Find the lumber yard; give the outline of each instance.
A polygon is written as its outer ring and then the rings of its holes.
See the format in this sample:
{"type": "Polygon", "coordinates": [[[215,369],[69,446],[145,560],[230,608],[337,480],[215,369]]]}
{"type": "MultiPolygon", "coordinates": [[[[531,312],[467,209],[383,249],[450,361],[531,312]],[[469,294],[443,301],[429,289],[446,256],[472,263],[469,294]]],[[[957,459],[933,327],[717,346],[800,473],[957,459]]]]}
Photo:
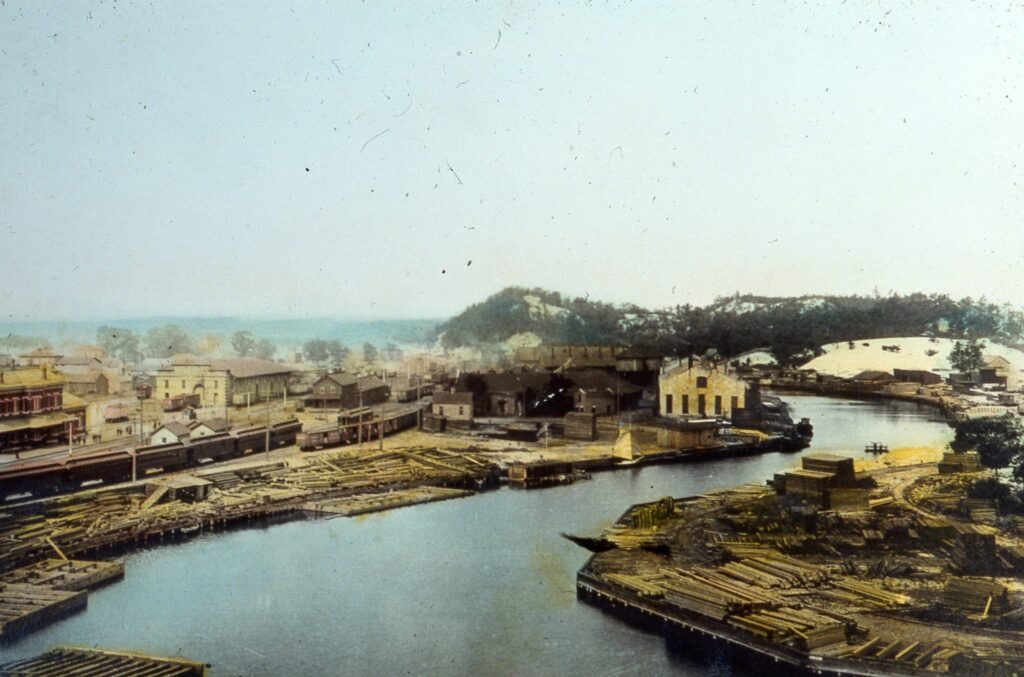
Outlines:
{"type": "Polygon", "coordinates": [[[748,485],[701,495],[632,506],[600,538],[568,537],[594,553],[577,575],[577,596],[629,621],[685,638],[685,643],[723,643],[762,666],[767,674],[922,675],[943,674],[1010,675],[1024,672],[1024,518],[999,514],[994,501],[980,496],[990,477],[987,471],[961,472],[964,467],[976,471],[974,463],[931,463],[857,472],[852,459],[826,454],[808,454],[799,468],[777,475],[765,485],[748,485]]]}

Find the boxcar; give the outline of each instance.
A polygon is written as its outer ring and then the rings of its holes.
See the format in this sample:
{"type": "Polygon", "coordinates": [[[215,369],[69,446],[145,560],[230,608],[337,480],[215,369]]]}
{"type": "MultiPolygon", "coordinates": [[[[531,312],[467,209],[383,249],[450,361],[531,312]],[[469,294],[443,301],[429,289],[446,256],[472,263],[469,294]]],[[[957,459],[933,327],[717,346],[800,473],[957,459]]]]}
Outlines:
{"type": "Polygon", "coordinates": [[[190,455],[190,449],[182,443],[171,444],[138,448],[136,455],[136,472],[138,477],[152,470],[157,469],[165,471],[169,471],[189,466],[192,462],[190,455]]]}

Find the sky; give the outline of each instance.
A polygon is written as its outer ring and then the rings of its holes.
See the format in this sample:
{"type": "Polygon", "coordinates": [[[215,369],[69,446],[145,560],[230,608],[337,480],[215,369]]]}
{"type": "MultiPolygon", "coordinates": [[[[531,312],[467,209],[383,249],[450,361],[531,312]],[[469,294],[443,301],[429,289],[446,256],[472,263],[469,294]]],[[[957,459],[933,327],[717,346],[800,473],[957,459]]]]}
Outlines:
{"type": "Polygon", "coordinates": [[[924,291],[1024,304],[1024,154],[1024,3],[822,2],[292,2],[62,2],[0,0],[0,310],[11,320],[160,316],[339,317],[443,317],[510,285],[536,286],[611,302],[657,307],[709,301],[735,292],[777,295],[924,291]]]}

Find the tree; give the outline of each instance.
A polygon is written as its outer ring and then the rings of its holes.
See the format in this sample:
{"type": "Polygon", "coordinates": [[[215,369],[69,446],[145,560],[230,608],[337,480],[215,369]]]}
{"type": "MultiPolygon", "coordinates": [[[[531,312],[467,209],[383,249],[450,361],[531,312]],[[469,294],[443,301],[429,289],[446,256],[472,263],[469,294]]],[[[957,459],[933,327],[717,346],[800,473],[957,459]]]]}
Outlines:
{"type": "Polygon", "coordinates": [[[338,340],[333,340],[326,343],[326,348],[334,368],[341,368],[343,362],[350,355],[350,350],[338,340]]]}
{"type": "Polygon", "coordinates": [[[153,328],[148,331],[146,337],[147,352],[150,356],[162,358],[184,353],[194,353],[196,348],[194,339],[192,335],[177,325],[172,324],[153,328]]]}
{"type": "Polygon", "coordinates": [[[203,355],[208,355],[217,352],[221,346],[223,342],[221,338],[214,334],[204,334],[199,340],[197,346],[197,351],[203,355]]]}
{"type": "Polygon", "coordinates": [[[982,367],[984,363],[982,352],[985,344],[979,344],[976,339],[972,338],[964,342],[956,341],[951,352],[949,360],[952,367],[957,371],[963,373],[969,373],[982,367]]]}
{"type": "Polygon", "coordinates": [[[257,342],[249,331],[244,330],[234,332],[230,338],[232,347],[238,356],[245,357],[257,349],[257,342]]]}
{"type": "Polygon", "coordinates": [[[362,347],[363,357],[365,362],[372,363],[376,361],[378,357],[378,350],[371,342],[365,342],[362,347]]]}
{"type": "Polygon", "coordinates": [[[104,351],[108,355],[119,358],[125,362],[133,363],[139,361],[142,356],[139,347],[139,338],[131,330],[104,325],[97,329],[97,343],[104,351]]]}
{"type": "Polygon", "coordinates": [[[320,339],[314,339],[306,342],[303,346],[303,354],[306,359],[319,365],[327,361],[330,355],[328,342],[320,339]]]}
{"type": "Polygon", "coordinates": [[[256,356],[261,359],[270,360],[272,359],[277,350],[277,346],[271,341],[265,338],[257,341],[253,351],[256,356]]]}
{"type": "Polygon", "coordinates": [[[957,453],[973,450],[978,452],[982,464],[990,468],[1004,468],[1014,464],[1014,474],[1022,473],[1020,479],[1024,479],[1024,429],[1018,417],[1011,415],[996,417],[989,417],[965,420],[957,424],[954,438],[949,447],[957,453]]]}

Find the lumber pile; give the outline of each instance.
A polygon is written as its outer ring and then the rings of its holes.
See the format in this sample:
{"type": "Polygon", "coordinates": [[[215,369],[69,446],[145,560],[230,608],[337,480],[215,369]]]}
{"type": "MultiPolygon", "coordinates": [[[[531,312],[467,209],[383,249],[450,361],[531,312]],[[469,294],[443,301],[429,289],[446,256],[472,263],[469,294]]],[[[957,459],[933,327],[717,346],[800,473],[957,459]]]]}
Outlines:
{"type": "Polygon", "coordinates": [[[942,602],[945,606],[962,611],[981,613],[986,616],[992,613],[1002,613],[1008,608],[1008,597],[1007,588],[1001,584],[991,581],[952,577],[947,582],[943,590],[942,602]]]}
{"type": "Polygon", "coordinates": [[[849,577],[836,577],[831,581],[832,589],[820,591],[822,596],[857,607],[888,609],[900,607],[910,604],[911,598],[904,594],[890,592],[876,585],[857,580],[849,577]]]}
{"type": "Polygon", "coordinates": [[[799,609],[792,607],[780,607],[773,610],[763,610],[745,615],[728,617],[727,624],[746,631],[772,642],[790,644],[806,651],[829,645],[845,642],[847,638],[847,625],[837,619],[809,609],[799,609]]]}

